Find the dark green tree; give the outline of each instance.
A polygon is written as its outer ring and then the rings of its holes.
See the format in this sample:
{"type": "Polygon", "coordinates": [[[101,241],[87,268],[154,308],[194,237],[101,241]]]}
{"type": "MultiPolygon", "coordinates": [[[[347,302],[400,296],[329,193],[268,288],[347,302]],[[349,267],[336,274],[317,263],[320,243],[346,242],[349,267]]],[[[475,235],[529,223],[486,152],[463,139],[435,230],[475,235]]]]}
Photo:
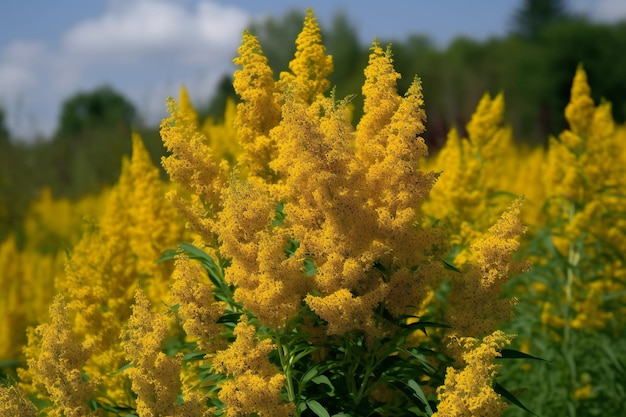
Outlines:
{"type": "Polygon", "coordinates": [[[514,12],[512,23],[513,33],[529,39],[535,39],[541,30],[547,25],[555,21],[568,17],[568,13],[565,4],[565,0],[524,0],[522,6],[514,12]]]}
{"type": "Polygon", "coordinates": [[[228,98],[236,99],[236,95],[233,86],[233,78],[229,75],[223,75],[217,85],[212,97],[206,106],[198,108],[198,112],[201,119],[203,120],[209,117],[213,118],[215,120],[222,120],[228,98]]]}
{"type": "Polygon", "coordinates": [[[264,53],[274,73],[275,79],[283,71],[287,71],[289,63],[292,59],[296,51],[295,40],[302,29],[303,23],[305,16],[304,12],[297,10],[291,10],[282,17],[278,18],[274,17],[269,17],[261,21],[253,22],[248,30],[258,38],[264,53]]]}
{"type": "Polygon", "coordinates": [[[5,113],[4,109],[0,107],[0,147],[4,144],[9,142],[10,138],[10,134],[8,129],[6,125],[5,117],[5,113]]]}
{"type": "Polygon", "coordinates": [[[135,120],[137,114],[135,108],[124,96],[107,86],[103,86],[89,92],[81,92],[65,101],[62,106],[58,136],[71,138],[75,138],[88,131],[98,128],[120,125],[130,127],[135,120]]]}

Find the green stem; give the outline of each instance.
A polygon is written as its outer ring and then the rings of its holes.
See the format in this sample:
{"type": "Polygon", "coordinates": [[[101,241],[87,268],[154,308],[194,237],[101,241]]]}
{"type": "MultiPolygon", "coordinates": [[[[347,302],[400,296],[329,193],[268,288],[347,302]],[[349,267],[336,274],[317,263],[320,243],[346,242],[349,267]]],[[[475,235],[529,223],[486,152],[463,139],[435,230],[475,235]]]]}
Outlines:
{"type": "MultiPolygon", "coordinates": [[[[566,275],[565,293],[564,338],[562,349],[570,376],[570,382],[572,389],[576,383],[576,368],[572,357],[573,353],[571,344],[572,332],[570,321],[573,309],[573,298],[572,293],[575,276],[574,270],[579,264],[582,249],[571,241],[568,250],[568,261],[566,275]]],[[[575,212],[574,203],[570,205],[569,219],[570,223],[574,220],[575,212]]],[[[571,417],[576,417],[576,412],[575,407],[570,409],[570,413],[571,417]]]]}
{"type": "MultiPolygon", "coordinates": [[[[274,336],[277,346],[280,361],[283,372],[285,376],[286,380],[287,393],[289,402],[295,403],[296,398],[292,376],[291,369],[292,371],[292,363],[288,346],[281,343],[280,337],[277,333],[274,336]]],[[[296,411],[296,415],[300,415],[298,411],[296,411]]]]}

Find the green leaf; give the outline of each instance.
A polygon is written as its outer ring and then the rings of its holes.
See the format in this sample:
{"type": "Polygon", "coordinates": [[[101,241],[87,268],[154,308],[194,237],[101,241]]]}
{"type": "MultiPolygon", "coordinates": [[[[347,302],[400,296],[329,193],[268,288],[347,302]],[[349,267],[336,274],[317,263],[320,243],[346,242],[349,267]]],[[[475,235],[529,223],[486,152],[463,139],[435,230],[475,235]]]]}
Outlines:
{"type": "Polygon", "coordinates": [[[459,273],[463,272],[451,263],[445,260],[442,260],[445,269],[454,271],[459,273]]]}
{"type": "Polygon", "coordinates": [[[309,277],[314,276],[317,271],[317,267],[314,262],[310,259],[304,259],[303,264],[303,271],[306,276],[309,277]]]}
{"type": "Polygon", "coordinates": [[[286,216],[283,211],[284,205],[283,203],[279,203],[275,210],[275,217],[272,224],[275,227],[281,226],[286,216]]]}
{"type": "Polygon", "coordinates": [[[204,358],[206,356],[206,352],[202,351],[198,351],[196,352],[192,352],[184,355],[182,360],[185,361],[196,360],[200,360],[204,358]]]}
{"type": "Polygon", "coordinates": [[[157,263],[161,263],[166,261],[173,260],[178,253],[179,252],[175,249],[169,249],[165,251],[164,251],[162,256],[155,262],[157,263]]]}
{"type": "Polygon", "coordinates": [[[545,359],[527,354],[523,352],[511,349],[502,349],[500,352],[501,356],[495,359],[526,359],[537,360],[547,362],[545,359]]]}
{"type": "Polygon", "coordinates": [[[317,416],[322,417],[330,417],[330,415],[328,412],[318,401],[314,400],[307,400],[306,403],[310,410],[311,409],[317,416]]]}
{"type": "Polygon", "coordinates": [[[10,368],[17,367],[19,364],[20,366],[20,361],[17,359],[8,359],[4,360],[0,360],[0,369],[6,368],[10,368]]]}
{"type": "Polygon", "coordinates": [[[229,314],[226,314],[222,316],[218,319],[216,323],[221,324],[230,323],[234,324],[238,323],[239,319],[242,314],[243,313],[233,313],[229,314]]]}
{"type": "Polygon", "coordinates": [[[334,389],[334,387],[329,379],[329,378],[324,375],[319,375],[311,380],[311,382],[312,382],[319,385],[322,384],[328,385],[333,391],[334,389]]]}
{"type": "Polygon", "coordinates": [[[408,380],[407,384],[413,391],[419,399],[425,406],[425,410],[430,414],[427,415],[431,416],[434,413],[427,400],[426,397],[418,383],[415,380],[411,379],[409,380],[408,380]]]}
{"type": "Polygon", "coordinates": [[[538,415],[530,410],[525,406],[511,393],[498,383],[494,382],[493,388],[495,392],[503,397],[515,405],[529,413],[535,416],[539,417],[538,415]]]}
{"type": "Polygon", "coordinates": [[[312,367],[314,368],[310,368],[303,376],[301,380],[302,385],[303,384],[307,382],[313,378],[317,375],[318,371],[316,367],[312,367]]]}
{"type": "Polygon", "coordinates": [[[116,375],[121,373],[127,369],[132,368],[136,366],[135,364],[128,362],[130,363],[128,363],[124,365],[114,372],[113,373],[112,375],[116,375]]]}

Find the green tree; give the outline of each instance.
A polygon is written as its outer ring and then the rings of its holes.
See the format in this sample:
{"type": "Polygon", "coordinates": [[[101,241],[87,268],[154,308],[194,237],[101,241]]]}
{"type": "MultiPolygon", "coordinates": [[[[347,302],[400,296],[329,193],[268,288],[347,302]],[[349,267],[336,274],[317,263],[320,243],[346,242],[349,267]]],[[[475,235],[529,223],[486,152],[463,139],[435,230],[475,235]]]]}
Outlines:
{"type": "Polygon", "coordinates": [[[60,125],[58,135],[71,138],[77,138],[82,134],[95,128],[99,128],[117,125],[122,125],[130,127],[135,120],[137,114],[135,108],[124,96],[107,86],[103,86],[92,91],[79,93],[65,101],[62,106],[60,121],[60,125]]]}
{"type": "Polygon", "coordinates": [[[0,146],[9,142],[10,138],[10,134],[5,121],[5,113],[4,109],[0,107],[0,146]]]}
{"type": "Polygon", "coordinates": [[[547,25],[555,21],[559,20],[568,16],[564,0],[524,0],[522,6],[514,13],[512,21],[513,28],[513,33],[529,39],[535,39],[541,30],[547,25]]]}
{"type": "Polygon", "coordinates": [[[258,37],[260,43],[276,78],[280,72],[288,70],[288,66],[295,53],[296,47],[294,42],[301,30],[305,16],[304,12],[297,10],[293,10],[286,13],[282,18],[270,17],[264,20],[252,23],[249,28],[249,31],[258,37]]]}

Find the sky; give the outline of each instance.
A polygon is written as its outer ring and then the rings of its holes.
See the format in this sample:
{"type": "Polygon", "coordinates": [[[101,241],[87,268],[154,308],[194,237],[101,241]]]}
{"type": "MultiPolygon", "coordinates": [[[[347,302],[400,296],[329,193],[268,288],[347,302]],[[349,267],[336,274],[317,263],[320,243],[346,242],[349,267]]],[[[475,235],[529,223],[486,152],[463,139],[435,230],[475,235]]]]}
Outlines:
{"type": "MultiPolygon", "coordinates": [[[[513,14],[524,0],[398,0],[394,1],[350,0],[267,0],[2,0],[0,11],[0,106],[5,112],[5,123],[14,137],[30,140],[36,137],[49,137],[56,128],[60,109],[64,99],[108,84],[132,102],[147,123],[157,124],[164,115],[167,96],[177,97],[181,86],[185,84],[194,103],[208,102],[219,78],[234,71],[233,59],[241,38],[241,32],[251,23],[271,16],[279,18],[292,9],[303,12],[311,6],[322,26],[329,25],[337,11],[343,12],[357,31],[361,42],[366,46],[376,37],[385,40],[403,40],[410,34],[426,34],[437,46],[444,47],[457,37],[464,36],[480,40],[507,35],[513,14]]],[[[626,0],[566,0],[569,8],[594,20],[610,22],[626,18],[626,0]]]]}

